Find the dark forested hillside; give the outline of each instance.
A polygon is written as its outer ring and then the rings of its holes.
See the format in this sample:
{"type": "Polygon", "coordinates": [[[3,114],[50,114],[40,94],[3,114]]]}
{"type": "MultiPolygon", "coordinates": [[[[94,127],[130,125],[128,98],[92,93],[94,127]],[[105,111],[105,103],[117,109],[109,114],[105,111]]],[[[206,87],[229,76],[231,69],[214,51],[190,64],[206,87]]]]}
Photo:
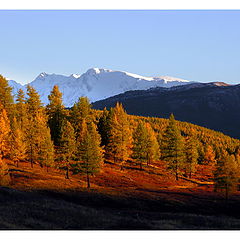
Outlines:
{"type": "Polygon", "coordinates": [[[239,125],[240,119],[240,85],[228,85],[224,83],[210,83],[202,84],[197,83],[195,84],[190,84],[185,86],[173,87],[169,89],[163,88],[154,88],[147,90],[131,91],[100,101],[93,103],[93,107],[97,109],[102,109],[105,107],[109,108],[115,106],[116,102],[121,102],[128,113],[136,115],[166,118],[172,113],[174,114],[177,120],[190,122],[199,125],[222,132],[233,137],[240,138],[240,129],[239,125]]]}

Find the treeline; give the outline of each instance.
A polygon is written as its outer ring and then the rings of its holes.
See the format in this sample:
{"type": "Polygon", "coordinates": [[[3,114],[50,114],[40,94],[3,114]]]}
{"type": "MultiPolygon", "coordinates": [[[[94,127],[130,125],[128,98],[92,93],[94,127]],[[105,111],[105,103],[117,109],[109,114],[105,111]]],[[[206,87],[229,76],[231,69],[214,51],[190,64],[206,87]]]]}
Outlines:
{"type": "Polygon", "coordinates": [[[18,166],[21,161],[28,161],[32,168],[36,162],[47,169],[53,167],[65,170],[66,178],[70,177],[69,173],[86,175],[87,184],[90,188],[90,177],[102,170],[105,160],[114,162],[123,170],[126,165],[138,165],[142,171],[148,165],[154,165],[161,161],[165,162],[170,173],[175,175],[177,181],[181,175],[190,179],[200,165],[213,168],[213,179],[215,183],[215,190],[224,189],[227,197],[230,192],[236,190],[239,179],[240,149],[240,141],[211,130],[187,123],[176,121],[171,114],[169,120],[165,119],[140,117],[128,115],[119,103],[109,110],[99,111],[92,109],[89,101],[86,97],[82,97],[68,111],[62,103],[62,94],[55,85],[49,96],[49,104],[44,107],[36,90],[29,85],[26,94],[20,89],[15,97],[15,103],[6,79],[0,75],[0,173],[2,177],[9,174],[5,159],[13,161],[18,166]]]}

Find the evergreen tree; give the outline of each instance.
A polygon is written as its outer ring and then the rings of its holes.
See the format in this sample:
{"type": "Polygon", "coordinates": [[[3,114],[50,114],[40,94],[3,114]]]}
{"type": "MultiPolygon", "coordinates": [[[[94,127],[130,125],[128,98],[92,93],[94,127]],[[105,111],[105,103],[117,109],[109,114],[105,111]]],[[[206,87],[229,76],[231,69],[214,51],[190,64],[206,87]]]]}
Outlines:
{"type": "Polygon", "coordinates": [[[27,120],[27,107],[26,102],[25,95],[22,89],[19,89],[18,94],[17,92],[16,105],[16,120],[19,127],[22,131],[24,131],[26,130],[27,120]]]}
{"type": "Polygon", "coordinates": [[[139,162],[140,168],[141,170],[142,168],[143,163],[147,163],[148,157],[147,159],[148,149],[148,135],[147,130],[142,121],[140,121],[137,127],[133,133],[133,149],[132,158],[137,160],[139,162]]]}
{"type": "Polygon", "coordinates": [[[37,161],[38,157],[38,147],[40,143],[42,136],[40,135],[41,133],[39,130],[39,125],[37,121],[31,120],[29,118],[27,123],[26,130],[27,132],[26,137],[27,153],[27,157],[31,164],[31,167],[33,167],[34,160],[35,161],[37,161]]]}
{"type": "Polygon", "coordinates": [[[81,122],[85,119],[86,121],[90,121],[92,120],[91,113],[91,105],[88,98],[86,97],[80,97],[78,101],[78,102],[75,103],[70,112],[70,119],[71,123],[75,130],[76,136],[77,138],[78,136],[78,135],[81,131],[81,127],[82,123],[81,122]]]}
{"type": "Polygon", "coordinates": [[[9,176],[8,167],[5,161],[6,157],[9,153],[10,147],[9,139],[9,135],[11,130],[10,127],[10,123],[7,114],[6,110],[4,109],[2,104],[0,102],[0,185],[6,185],[9,181],[10,180],[9,176]]]}
{"type": "Polygon", "coordinates": [[[50,128],[52,139],[54,143],[54,145],[58,147],[60,143],[59,144],[60,138],[60,133],[62,125],[64,119],[66,114],[65,112],[65,108],[62,101],[62,94],[59,90],[58,86],[56,84],[53,88],[53,89],[48,97],[49,101],[49,103],[46,107],[46,109],[48,117],[48,124],[50,128]]]}
{"type": "Polygon", "coordinates": [[[98,127],[98,131],[101,136],[101,146],[102,146],[106,147],[109,143],[110,133],[111,126],[110,128],[110,121],[112,117],[113,113],[112,107],[108,112],[105,107],[103,111],[103,112],[100,118],[99,119],[97,126],[98,127]]]}
{"type": "Polygon", "coordinates": [[[17,164],[17,168],[19,163],[19,162],[23,160],[27,157],[26,153],[27,149],[26,150],[25,136],[24,132],[21,129],[18,124],[15,117],[14,119],[13,119],[12,130],[10,136],[11,141],[10,139],[11,144],[10,149],[10,159],[11,159],[17,164]]]}
{"type": "Polygon", "coordinates": [[[62,125],[60,132],[60,141],[58,153],[58,157],[60,164],[60,168],[62,168],[66,170],[66,179],[69,179],[69,170],[74,159],[74,155],[76,151],[76,143],[74,130],[70,122],[66,120],[65,120],[62,125]]]}
{"type": "Polygon", "coordinates": [[[211,145],[207,145],[206,148],[204,158],[204,164],[209,165],[214,165],[215,163],[215,154],[211,145]]]}
{"type": "Polygon", "coordinates": [[[198,152],[198,161],[197,159],[198,163],[199,164],[204,164],[205,154],[204,147],[203,143],[199,141],[198,144],[197,148],[198,152]]]}
{"type": "Polygon", "coordinates": [[[176,180],[178,180],[179,172],[182,167],[185,156],[184,151],[183,138],[181,135],[180,131],[177,126],[174,118],[173,114],[171,114],[169,119],[169,123],[163,137],[162,146],[162,159],[166,161],[168,164],[168,168],[172,170],[175,174],[176,178],[176,180]]]}
{"type": "Polygon", "coordinates": [[[37,160],[43,168],[44,165],[47,169],[48,172],[48,168],[53,166],[54,164],[54,147],[53,142],[51,139],[50,129],[47,127],[46,118],[39,118],[38,123],[39,129],[42,135],[38,144],[37,160]]]}
{"type": "Polygon", "coordinates": [[[198,160],[198,150],[197,145],[198,147],[197,140],[193,137],[195,136],[191,135],[186,139],[185,149],[186,153],[186,157],[184,163],[185,174],[190,178],[192,177],[192,174],[195,170],[198,160]]]}
{"type": "Polygon", "coordinates": [[[227,201],[229,194],[230,193],[237,189],[236,188],[239,181],[239,168],[234,155],[230,155],[225,151],[224,151],[221,158],[217,159],[216,169],[214,172],[215,191],[216,190],[221,189],[225,189],[225,197],[227,201]]]}
{"type": "Polygon", "coordinates": [[[235,158],[239,168],[240,170],[240,149],[238,146],[235,152],[235,158]]]}
{"type": "Polygon", "coordinates": [[[0,159],[7,158],[5,157],[9,154],[10,148],[9,135],[11,131],[10,124],[7,114],[7,113],[2,104],[0,102],[0,159]]]}
{"type": "Polygon", "coordinates": [[[34,118],[40,113],[44,110],[43,109],[39,94],[37,92],[31,85],[27,85],[27,93],[28,97],[26,102],[27,104],[28,117],[33,118],[34,118]]]}
{"type": "Polygon", "coordinates": [[[41,118],[42,112],[43,111],[42,106],[39,95],[34,88],[29,85],[27,87],[27,92],[28,98],[26,102],[27,110],[27,119],[26,130],[27,134],[26,135],[27,151],[27,155],[31,163],[31,167],[33,167],[33,162],[38,160],[38,156],[39,146],[42,138],[42,134],[40,131],[38,119],[41,118]]]}
{"type": "Polygon", "coordinates": [[[123,165],[126,160],[131,156],[132,152],[132,132],[130,128],[130,125],[128,116],[121,104],[117,103],[115,108],[113,110],[112,119],[111,117],[110,124],[110,132],[109,143],[107,147],[106,148],[107,154],[114,159],[114,162],[120,161],[121,165],[121,170],[123,167],[123,165]]]}
{"type": "Polygon", "coordinates": [[[86,175],[87,179],[87,187],[90,188],[90,175],[92,175],[99,172],[101,168],[103,160],[103,151],[101,147],[100,148],[101,139],[100,141],[100,136],[97,131],[96,128],[95,124],[91,122],[87,125],[86,121],[84,119],[82,122],[81,132],[79,136],[79,139],[77,139],[76,162],[74,165],[74,172],[76,173],[80,172],[86,175]]]}
{"type": "Polygon", "coordinates": [[[151,164],[152,161],[159,160],[160,158],[160,150],[157,138],[154,131],[153,130],[150,124],[146,124],[147,133],[148,137],[147,144],[147,148],[148,152],[147,157],[147,165],[151,164]]]}
{"type": "Polygon", "coordinates": [[[161,158],[161,148],[163,139],[163,135],[162,132],[158,131],[157,134],[157,140],[159,148],[159,158],[161,158]]]}
{"type": "Polygon", "coordinates": [[[14,103],[12,93],[12,89],[9,85],[7,80],[1,74],[0,77],[0,103],[4,106],[2,107],[6,110],[9,120],[10,120],[10,124],[14,116],[14,103]]]}
{"type": "Polygon", "coordinates": [[[53,156],[54,152],[53,145],[51,141],[50,131],[47,125],[47,117],[45,112],[42,106],[39,95],[34,88],[28,85],[27,88],[27,93],[28,97],[27,102],[27,124],[26,129],[27,133],[26,137],[27,147],[27,154],[29,159],[31,163],[31,167],[33,167],[33,162],[38,161],[42,166],[46,166],[47,168],[52,165],[53,161],[53,156]]]}
{"type": "Polygon", "coordinates": [[[11,138],[11,156],[10,156],[17,165],[17,168],[19,163],[19,162],[27,158],[27,133],[28,135],[27,128],[28,124],[27,111],[27,106],[26,102],[25,95],[22,89],[19,89],[16,98],[16,102],[15,106],[16,106],[15,116],[13,120],[11,138]]]}

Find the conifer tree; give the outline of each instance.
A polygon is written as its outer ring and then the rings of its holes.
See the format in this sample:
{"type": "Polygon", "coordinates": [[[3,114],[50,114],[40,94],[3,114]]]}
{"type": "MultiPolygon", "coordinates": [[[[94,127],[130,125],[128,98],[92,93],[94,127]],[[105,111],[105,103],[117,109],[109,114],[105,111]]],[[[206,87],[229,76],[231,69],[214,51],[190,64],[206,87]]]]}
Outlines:
{"type": "Polygon", "coordinates": [[[58,86],[56,84],[53,88],[53,89],[48,97],[49,101],[49,103],[46,107],[46,109],[48,117],[48,124],[50,128],[52,139],[54,143],[55,146],[59,146],[60,136],[60,132],[62,125],[64,119],[66,114],[65,112],[65,108],[62,101],[62,94],[59,90],[58,86]]]}
{"type": "Polygon", "coordinates": [[[26,129],[27,133],[26,138],[27,136],[27,154],[29,159],[31,163],[31,167],[33,167],[33,162],[35,161],[39,162],[42,166],[46,166],[47,168],[52,165],[53,161],[53,157],[54,151],[49,128],[47,126],[47,117],[45,112],[42,106],[39,95],[34,88],[28,85],[27,88],[27,93],[28,97],[27,102],[27,127],[26,129]]]}
{"type": "Polygon", "coordinates": [[[139,161],[140,169],[142,169],[142,167],[143,163],[147,163],[148,157],[147,158],[148,152],[148,135],[147,130],[142,121],[140,121],[137,127],[133,133],[133,149],[132,158],[137,160],[138,163],[139,161]]]}
{"type": "Polygon", "coordinates": [[[121,169],[123,169],[123,165],[131,155],[132,153],[132,132],[130,128],[130,125],[127,113],[126,113],[121,104],[117,103],[115,108],[113,109],[113,113],[112,117],[110,121],[110,132],[109,143],[106,149],[107,152],[109,156],[111,156],[114,160],[114,162],[120,161],[121,165],[121,169]]]}
{"type": "Polygon", "coordinates": [[[20,161],[24,160],[27,156],[26,154],[27,148],[26,150],[25,135],[23,131],[22,131],[17,122],[16,118],[13,119],[12,130],[10,134],[10,143],[11,141],[10,150],[10,159],[11,159],[17,164],[17,168],[18,166],[20,161]]]}
{"type": "Polygon", "coordinates": [[[199,141],[198,144],[197,148],[198,152],[198,164],[204,164],[204,163],[205,159],[204,161],[205,155],[204,146],[202,142],[199,141]]]}
{"type": "Polygon", "coordinates": [[[81,127],[82,124],[81,123],[84,119],[88,121],[90,121],[92,120],[91,113],[91,105],[88,98],[86,97],[80,97],[78,101],[78,102],[75,103],[70,112],[70,119],[71,123],[74,128],[76,133],[76,138],[81,131],[80,127],[81,127]]]}
{"type": "Polygon", "coordinates": [[[214,165],[215,163],[215,154],[211,145],[207,145],[206,148],[204,158],[204,164],[210,165],[214,165]]]}
{"type": "Polygon", "coordinates": [[[16,101],[16,120],[19,128],[24,132],[27,124],[27,107],[26,102],[25,95],[22,89],[19,89],[17,94],[16,101]]]}
{"type": "Polygon", "coordinates": [[[95,124],[91,122],[87,125],[86,120],[83,120],[82,123],[81,132],[77,140],[76,159],[75,157],[76,162],[74,165],[74,172],[76,173],[80,172],[86,175],[87,179],[87,187],[90,188],[90,175],[92,175],[99,172],[101,168],[103,160],[103,151],[101,147],[100,148],[101,139],[100,141],[100,136],[97,131],[96,128],[95,124]]]}
{"type": "Polygon", "coordinates": [[[161,149],[163,138],[163,133],[159,131],[157,133],[157,140],[159,147],[160,154],[159,157],[161,157],[161,149]]]}
{"type": "Polygon", "coordinates": [[[239,181],[239,168],[234,155],[229,155],[225,150],[221,156],[221,158],[217,159],[216,168],[214,172],[214,174],[215,190],[222,189],[226,190],[225,191],[225,195],[226,201],[228,198],[230,193],[236,190],[237,185],[239,181]]]}
{"type": "Polygon", "coordinates": [[[27,128],[28,124],[27,107],[25,96],[25,95],[22,89],[19,89],[16,98],[16,102],[15,106],[16,106],[15,116],[13,120],[11,138],[11,143],[12,141],[11,148],[11,157],[18,167],[19,162],[27,158],[27,133],[28,135],[27,128]]]}
{"type": "Polygon", "coordinates": [[[27,93],[28,97],[26,102],[27,104],[28,118],[34,119],[35,118],[43,111],[43,109],[39,94],[37,92],[32,86],[28,85],[27,86],[27,93]]]}
{"type": "Polygon", "coordinates": [[[34,160],[35,161],[37,161],[38,157],[38,147],[41,141],[42,136],[39,130],[39,126],[38,122],[33,119],[31,121],[29,118],[27,123],[26,130],[27,132],[26,137],[27,153],[27,157],[31,164],[31,167],[33,167],[34,160]]]}
{"type": "Polygon", "coordinates": [[[31,163],[31,167],[33,167],[33,162],[38,160],[38,153],[40,142],[41,142],[42,134],[39,130],[40,130],[38,121],[42,111],[42,105],[40,99],[40,97],[34,88],[29,85],[27,87],[27,92],[28,98],[26,102],[27,110],[27,119],[26,130],[27,134],[26,135],[27,151],[27,155],[31,163]]]}
{"type": "Polygon", "coordinates": [[[146,124],[147,133],[148,137],[147,145],[148,149],[147,160],[147,165],[151,164],[152,161],[159,160],[160,156],[160,150],[157,138],[154,131],[153,130],[150,124],[146,124]]]}
{"type": "Polygon", "coordinates": [[[0,77],[0,103],[4,106],[2,107],[6,110],[9,120],[10,120],[10,124],[14,116],[14,103],[12,93],[12,89],[9,85],[7,80],[1,74],[0,77]]]}
{"type": "Polygon", "coordinates": [[[9,135],[11,130],[10,127],[10,123],[7,114],[6,110],[4,109],[2,104],[0,102],[0,183],[1,185],[5,185],[6,181],[8,182],[9,178],[8,167],[5,161],[6,157],[9,153],[10,147],[9,139],[9,135]]]}
{"type": "Polygon", "coordinates": [[[101,135],[101,146],[105,146],[105,147],[109,144],[110,132],[110,121],[112,117],[113,111],[111,107],[110,111],[107,111],[105,107],[103,111],[103,112],[100,118],[99,119],[97,126],[99,134],[101,135]]]}
{"type": "Polygon", "coordinates": [[[70,122],[66,120],[65,120],[62,125],[60,132],[60,139],[58,153],[58,159],[60,163],[60,168],[62,168],[66,170],[66,179],[69,179],[69,171],[73,162],[75,153],[76,151],[76,146],[75,133],[73,128],[70,122]]]}
{"type": "Polygon", "coordinates": [[[53,166],[54,164],[54,147],[53,142],[51,139],[50,129],[47,127],[46,118],[40,118],[38,121],[38,123],[39,129],[42,135],[41,137],[38,145],[37,160],[43,168],[44,165],[47,169],[48,172],[48,168],[53,166]]]}
{"type": "Polygon", "coordinates": [[[8,155],[9,154],[10,146],[9,139],[9,135],[11,131],[10,127],[10,123],[8,118],[7,113],[2,104],[0,102],[0,158],[2,159],[8,155]]]}
{"type": "Polygon", "coordinates": [[[238,146],[235,152],[235,158],[239,168],[240,170],[240,149],[238,146]]]}
{"type": "Polygon", "coordinates": [[[173,114],[171,114],[169,119],[169,123],[163,137],[162,146],[162,159],[166,161],[168,164],[168,168],[172,170],[175,174],[176,180],[178,180],[179,172],[182,167],[185,156],[184,151],[183,138],[181,135],[180,131],[177,126],[174,118],[173,114]]]}
{"type": "Polygon", "coordinates": [[[198,147],[197,141],[193,135],[190,135],[186,140],[185,149],[186,153],[186,157],[184,163],[184,167],[186,175],[190,178],[192,177],[192,174],[195,170],[197,164],[198,156],[198,150],[197,145],[198,147]]]}

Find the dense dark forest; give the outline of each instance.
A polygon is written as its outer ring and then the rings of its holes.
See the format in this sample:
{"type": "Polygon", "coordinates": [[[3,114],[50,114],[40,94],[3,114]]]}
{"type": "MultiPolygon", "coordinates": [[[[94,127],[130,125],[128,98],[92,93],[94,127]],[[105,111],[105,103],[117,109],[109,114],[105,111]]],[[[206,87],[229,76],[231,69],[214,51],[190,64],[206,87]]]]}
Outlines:
{"type": "Polygon", "coordinates": [[[240,120],[240,115],[239,111],[240,103],[240,85],[228,85],[224,83],[216,82],[211,83],[194,83],[176,87],[166,88],[157,87],[146,90],[139,90],[131,91],[98,101],[93,103],[93,108],[103,110],[105,106],[108,109],[115,106],[117,102],[121,102],[128,113],[133,115],[157,117],[164,118],[168,118],[171,113],[179,120],[188,122],[221,132],[235,138],[240,138],[240,129],[238,124],[240,120]]]}

